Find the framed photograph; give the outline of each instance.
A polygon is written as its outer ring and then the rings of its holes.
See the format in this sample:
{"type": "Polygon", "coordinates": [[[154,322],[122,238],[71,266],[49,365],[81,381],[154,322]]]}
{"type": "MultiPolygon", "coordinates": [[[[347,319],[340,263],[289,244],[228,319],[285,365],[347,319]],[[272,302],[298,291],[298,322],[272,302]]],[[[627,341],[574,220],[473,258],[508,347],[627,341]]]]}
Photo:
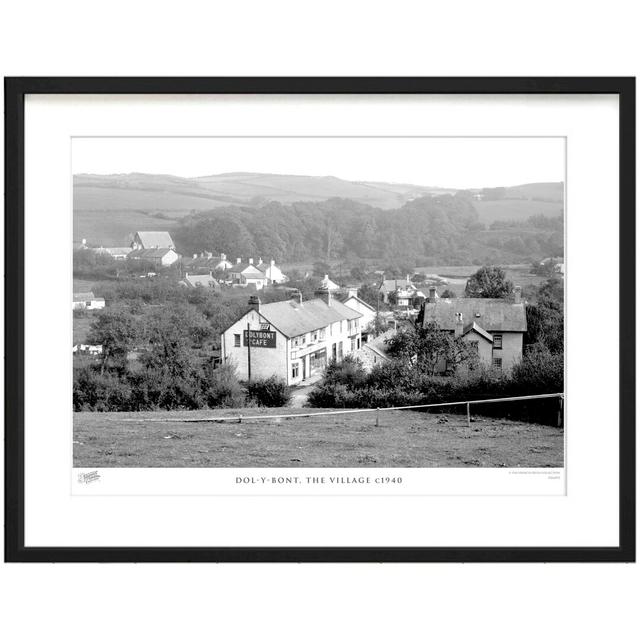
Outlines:
{"type": "Polygon", "coordinates": [[[6,371],[6,561],[220,562],[633,562],[635,554],[635,78],[294,78],[5,78],[6,371]]]}

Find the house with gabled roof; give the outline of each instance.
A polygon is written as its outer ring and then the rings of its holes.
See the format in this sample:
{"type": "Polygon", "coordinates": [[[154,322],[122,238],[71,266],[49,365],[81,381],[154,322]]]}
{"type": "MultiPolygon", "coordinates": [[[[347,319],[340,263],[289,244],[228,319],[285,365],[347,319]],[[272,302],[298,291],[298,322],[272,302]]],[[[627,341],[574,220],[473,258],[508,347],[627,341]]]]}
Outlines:
{"type": "Polygon", "coordinates": [[[346,297],[343,301],[345,305],[359,312],[362,316],[361,325],[363,333],[368,331],[367,330],[374,321],[376,316],[376,309],[365,301],[358,297],[358,289],[355,287],[348,287],[346,293],[346,297]]]}
{"type": "Polygon", "coordinates": [[[169,266],[179,260],[180,256],[171,248],[152,248],[148,249],[133,249],[127,256],[127,260],[139,260],[151,263],[156,267],[164,267],[169,266]]]}
{"type": "Polygon", "coordinates": [[[287,276],[283,274],[281,270],[275,263],[275,262],[272,258],[269,263],[263,262],[262,259],[258,260],[257,268],[266,276],[266,283],[270,285],[275,284],[282,284],[290,280],[287,276]]]}
{"type": "Polygon", "coordinates": [[[175,245],[168,231],[139,231],[135,233],[131,246],[131,248],[135,250],[140,249],[160,249],[164,248],[171,249],[175,249],[175,245]]]}
{"type": "Polygon", "coordinates": [[[257,296],[251,296],[247,310],[221,334],[222,360],[235,365],[239,378],[243,380],[268,377],[275,374],[290,385],[296,385],[309,378],[320,375],[330,360],[340,361],[348,354],[354,352],[361,347],[361,314],[335,299],[330,290],[318,290],[314,299],[302,301],[301,297],[280,302],[262,304],[257,296]]]}
{"type": "Polygon", "coordinates": [[[455,336],[474,343],[481,363],[488,367],[500,370],[509,370],[522,359],[523,351],[524,335],[527,330],[526,307],[522,299],[520,286],[515,288],[514,295],[510,298],[435,298],[435,287],[431,287],[429,296],[423,304],[417,320],[419,325],[424,326],[433,322],[442,330],[452,332],[455,336]]]}
{"type": "Polygon", "coordinates": [[[267,283],[267,277],[254,263],[253,258],[249,258],[247,262],[243,262],[241,258],[237,258],[236,263],[226,272],[230,275],[232,285],[237,286],[245,287],[249,285],[254,285],[258,291],[263,288],[267,283]]]}

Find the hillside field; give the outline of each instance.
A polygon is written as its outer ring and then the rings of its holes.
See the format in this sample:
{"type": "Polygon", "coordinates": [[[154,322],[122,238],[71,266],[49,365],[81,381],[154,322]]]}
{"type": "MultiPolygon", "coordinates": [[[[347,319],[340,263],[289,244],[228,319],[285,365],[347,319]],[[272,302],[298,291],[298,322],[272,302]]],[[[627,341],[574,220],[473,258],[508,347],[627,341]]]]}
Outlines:
{"type": "Polygon", "coordinates": [[[294,409],[247,409],[130,413],[74,413],[74,466],[94,468],[109,467],[473,467],[563,467],[563,430],[547,426],[480,417],[474,418],[469,429],[464,416],[410,411],[393,411],[380,413],[380,426],[376,427],[374,413],[344,414],[291,419],[251,420],[247,418],[229,423],[181,422],[176,419],[210,418],[223,416],[292,414],[294,409]]]}
{"type": "Polygon", "coordinates": [[[119,247],[128,246],[134,233],[139,230],[152,231],[156,230],[169,231],[174,227],[176,221],[153,217],[137,211],[119,210],[106,211],[92,210],[75,210],[74,215],[74,227],[73,232],[75,240],[87,239],[89,245],[102,246],[114,246],[119,247]]]}

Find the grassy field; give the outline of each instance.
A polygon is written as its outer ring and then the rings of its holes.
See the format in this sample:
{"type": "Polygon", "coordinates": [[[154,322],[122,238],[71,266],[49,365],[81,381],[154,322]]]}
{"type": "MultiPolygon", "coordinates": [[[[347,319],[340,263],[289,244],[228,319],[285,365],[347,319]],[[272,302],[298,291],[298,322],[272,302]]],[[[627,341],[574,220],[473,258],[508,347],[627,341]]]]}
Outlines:
{"type": "MultiPolygon", "coordinates": [[[[381,412],[379,428],[375,426],[375,415],[371,413],[287,419],[218,423],[170,421],[177,418],[202,418],[238,415],[240,409],[181,412],[128,413],[74,413],[74,467],[401,467],[561,467],[563,463],[563,430],[552,427],[479,417],[467,428],[465,416],[408,411],[381,412]]],[[[242,410],[246,415],[296,413],[290,409],[246,409],[242,410]]]]}
{"type": "Polygon", "coordinates": [[[114,246],[119,247],[128,246],[134,233],[139,230],[156,231],[171,231],[176,224],[176,220],[156,218],[136,211],[117,210],[106,211],[74,210],[74,239],[78,240],[85,238],[91,245],[114,246]]]}

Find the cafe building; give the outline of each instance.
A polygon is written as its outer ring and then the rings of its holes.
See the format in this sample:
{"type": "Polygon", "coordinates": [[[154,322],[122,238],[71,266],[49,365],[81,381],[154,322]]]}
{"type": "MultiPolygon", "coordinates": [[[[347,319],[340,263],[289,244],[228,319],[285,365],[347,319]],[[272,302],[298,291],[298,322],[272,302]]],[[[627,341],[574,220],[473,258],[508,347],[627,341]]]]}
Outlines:
{"type": "Polygon", "coordinates": [[[296,385],[309,378],[320,375],[331,359],[341,360],[348,354],[358,350],[361,346],[361,313],[343,304],[335,298],[329,289],[316,290],[316,297],[303,302],[299,297],[286,301],[262,304],[257,296],[251,296],[246,312],[221,334],[222,361],[234,364],[240,380],[266,378],[275,374],[286,381],[288,385],[296,385]]]}

